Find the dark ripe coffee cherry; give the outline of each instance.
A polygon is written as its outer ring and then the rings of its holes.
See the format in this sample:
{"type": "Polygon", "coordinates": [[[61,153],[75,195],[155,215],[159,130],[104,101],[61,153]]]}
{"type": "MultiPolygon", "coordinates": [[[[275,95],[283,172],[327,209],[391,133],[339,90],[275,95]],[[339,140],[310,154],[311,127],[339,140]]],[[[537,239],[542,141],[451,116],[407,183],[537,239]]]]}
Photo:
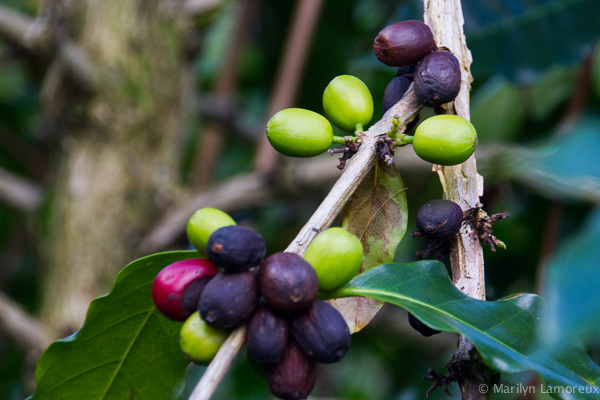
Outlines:
{"type": "Polygon", "coordinates": [[[223,268],[228,272],[239,272],[246,271],[259,265],[266,252],[266,245],[262,236],[258,233],[250,228],[234,225],[221,228],[215,231],[210,237],[207,244],[207,250],[208,258],[215,264],[223,268]]]}
{"type": "Polygon", "coordinates": [[[267,304],[275,310],[283,312],[290,312],[299,311],[305,308],[315,299],[319,286],[317,274],[311,265],[301,257],[293,253],[280,252],[272,255],[262,262],[259,270],[258,277],[260,291],[267,304]]]}
{"type": "Polygon", "coordinates": [[[412,83],[413,79],[413,75],[416,68],[415,64],[410,66],[407,66],[399,67],[397,71],[396,76],[403,76],[410,80],[412,83]]]}
{"type": "Polygon", "coordinates": [[[408,312],[408,321],[411,327],[426,337],[429,337],[433,335],[441,333],[441,331],[433,329],[426,325],[418,319],[412,314],[408,312]]]}
{"type": "Polygon", "coordinates": [[[416,219],[417,229],[423,238],[439,240],[446,239],[451,237],[458,233],[461,227],[463,219],[463,213],[461,207],[457,204],[448,200],[432,200],[423,205],[418,211],[416,219]]]}
{"type": "Polygon", "coordinates": [[[280,361],[283,357],[289,336],[289,323],[286,318],[278,314],[265,305],[261,305],[256,311],[247,324],[247,336],[246,341],[248,350],[254,361],[264,364],[272,364],[280,361]]]}
{"type": "Polygon", "coordinates": [[[347,352],[351,343],[351,335],[348,327],[344,319],[337,309],[336,309],[327,302],[320,300],[315,300],[310,307],[298,315],[294,317],[291,323],[291,332],[304,354],[308,357],[316,361],[323,363],[331,363],[339,361],[347,352]]]}
{"type": "Polygon", "coordinates": [[[208,260],[202,259],[189,259],[176,262],[169,265],[159,272],[153,282],[152,289],[152,296],[154,303],[159,311],[167,317],[173,320],[184,321],[196,310],[196,306],[201,292],[204,285],[208,279],[218,273],[218,269],[213,263],[208,260]]]}
{"type": "Polygon", "coordinates": [[[395,76],[390,82],[387,86],[384,92],[383,103],[383,112],[384,114],[403,97],[406,92],[410,86],[412,82],[411,80],[403,76],[395,76]]]}
{"type": "Polygon", "coordinates": [[[413,20],[408,20],[395,23],[384,28],[375,39],[374,44],[374,50],[377,57],[382,63],[391,66],[408,66],[413,65],[435,49],[435,43],[432,32],[428,26],[421,21],[413,20]]]}
{"type": "Polygon", "coordinates": [[[203,365],[207,365],[214,357],[227,337],[229,332],[225,330],[214,329],[205,323],[200,317],[199,313],[196,311],[184,323],[180,331],[179,342],[181,349],[188,359],[196,364],[203,365]]]}
{"type": "Polygon", "coordinates": [[[418,64],[414,74],[414,84],[415,94],[418,100],[427,107],[437,107],[454,100],[460,91],[461,83],[461,74],[460,65],[456,57],[451,52],[439,50],[429,54],[418,64]]]}
{"type": "Polygon", "coordinates": [[[240,273],[221,273],[215,276],[206,286],[199,301],[198,308],[202,318],[208,324],[214,328],[221,329],[229,329],[236,328],[242,325],[252,316],[258,305],[259,298],[256,277],[252,271],[240,273]]]}
{"type": "Polygon", "coordinates": [[[271,393],[275,396],[283,400],[298,400],[307,398],[313,389],[316,382],[316,363],[304,356],[293,339],[288,341],[283,359],[279,362],[267,368],[267,380],[271,393]]]}

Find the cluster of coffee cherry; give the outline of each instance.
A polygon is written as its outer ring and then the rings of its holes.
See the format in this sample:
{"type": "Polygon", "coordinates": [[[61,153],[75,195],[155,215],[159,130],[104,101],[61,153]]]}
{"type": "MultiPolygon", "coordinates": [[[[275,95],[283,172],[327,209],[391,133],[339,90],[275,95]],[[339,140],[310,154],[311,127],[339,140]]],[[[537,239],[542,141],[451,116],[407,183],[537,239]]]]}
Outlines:
{"type": "MultiPolygon", "coordinates": [[[[304,109],[290,108],[279,111],[268,122],[266,132],[271,145],[282,154],[294,157],[311,157],[325,152],[333,143],[344,145],[329,153],[344,152],[339,168],[357,151],[364,126],[370,122],[373,114],[373,101],[370,91],[362,81],[354,76],[344,75],[334,78],[323,92],[323,108],[327,117],[341,130],[355,133],[357,137],[349,136],[340,137],[334,135],[329,121],[318,113],[304,109]]],[[[438,107],[455,99],[461,88],[461,64],[451,52],[437,48],[430,28],[420,21],[412,20],[399,22],[385,27],[377,36],[374,42],[374,50],[378,59],[386,65],[399,67],[397,73],[385,90],[383,102],[383,113],[387,111],[403,97],[413,82],[415,94],[419,102],[428,107],[438,107]]],[[[390,131],[389,135],[399,146],[412,144],[417,155],[425,161],[441,165],[457,165],[467,160],[473,153],[478,143],[477,134],[473,126],[468,120],[456,115],[436,115],[421,123],[412,136],[390,131]]],[[[408,131],[418,122],[418,117],[407,126],[408,131]]]]}
{"type": "Polygon", "coordinates": [[[155,306],[166,316],[175,320],[185,321],[180,332],[180,344],[183,352],[195,363],[206,364],[211,361],[231,330],[247,324],[246,342],[249,354],[256,363],[264,365],[270,390],[277,397],[289,400],[307,398],[316,383],[316,363],[331,363],[339,361],[350,348],[351,336],[347,325],[341,314],[327,302],[317,299],[317,293],[336,290],[346,284],[358,271],[362,263],[363,253],[362,245],[358,238],[341,228],[330,228],[320,233],[307,248],[305,258],[293,253],[281,252],[273,254],[265,259],[266,247],[264,239],[254,230],[237,225],[228,215],[217,209],[205,208],[197,211],[189,220],[187,230],[188,238],[198,251],[207,257],[176,262],[164,268],[156,277],[151,290],[155,306]]]}

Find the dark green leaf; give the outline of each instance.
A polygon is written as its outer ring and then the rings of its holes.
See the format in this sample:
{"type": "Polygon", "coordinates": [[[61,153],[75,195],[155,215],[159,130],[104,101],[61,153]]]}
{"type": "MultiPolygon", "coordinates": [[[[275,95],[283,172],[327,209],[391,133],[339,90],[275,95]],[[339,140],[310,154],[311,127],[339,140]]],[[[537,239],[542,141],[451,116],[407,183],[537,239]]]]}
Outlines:
{"type": "MultiPolygon", "coordinates": [[[[356,277],[346,286],[331,296],[364,296],[391,303],[406,309],[432,328],[462,334],[472,341],[487,364],[498,371],[512,373],[528,370],[535,370],[543,377],[548,385],[580,388],[592,393],[577,394],[577,399],[597,399],[600,392],[600,367],[594,364],[583,350],[574,346],[558,348],[538,347],[537,343],[543,311],[544,300],[535,294],[518,294],[493,302],[480,301],[466,296],[452,285],[444,265],[440,262],[427,260],[408,264],[386,264],[370,270],[356,277]]],[[[563,398],[576,398],[567,393],[563,398]]]]}
{"type": "Polygon", "coordinates": [[[554,65],[570,65],[580,62],[591,50],[600,35],[600,25],[597,21],[597,17],[600,13],[600,2],[593,0],[489,0],[463,2],[463,9],[465,16],[465,28],[468,45],[472,52],[474,61],[472,71],[477,79],[498,74],[519,81],[531,81],[542,71],[554,65]]]}
{"type": "Polygon", "coordinates": [[[152,255],[133,262],[124,268],[117,276],[111,292],[91,302],[83,328],[71,336],[53,343],[44,353],[37,364],[36,373],[37,390],[30,400],[104,399],[177,399],[183,389],[186,368],[189,363],[179,348],[178,337],[181,323],[168,320],[154,306],[151,295],[151,285],[158,272],[167,265],[180,260],[198,257],[198,253],[193,251],[180,251],[152,255]]]}
{"type": "Polygon", "coordinates": [[[548,343],[559,342],[573,342],[584,336],[597,341],[597,329],[600,324],[600,297],[597,292],[600,285],[600,270],[598,262],[598,243],[600,243],[600,209],[596,209],[590,217],[581,233],[564,244],[553,256],[548,264],[548,270],[544,292],[548,302],[549,310],[549,317],[546,321],[544,338],[548,343]]]}
{"type": "Polygon", "coordinates": [[[513,139],[517,135],[525,117],[525,107],[520,97],[518,87],[504,79],[498,77],[488,81],[485,85],[478,89],[472,99],[471,116],[471,121],[476,128],[479,140],[483,143],[488,143],[506,141],[513,139]]]}
{"type": "MultiPolygon", "coordinates": [[[[397,247],[406,232],[407,226],[407,208],[405,188],[401,178],[395,166],[390,166],[381,161],[375,165],[356,190],[344,209],[344,218],[343,227],[361,239],[364,251],[364,259],[361,272],[368,270],[380,264],[393,261],[397,247]]],[[[348,299],[333,300],[332,303],[338,308],[349,324],[353,333],[359,331],[368,324],[382,306],[381,302],[359,297],[348,299]]]]}

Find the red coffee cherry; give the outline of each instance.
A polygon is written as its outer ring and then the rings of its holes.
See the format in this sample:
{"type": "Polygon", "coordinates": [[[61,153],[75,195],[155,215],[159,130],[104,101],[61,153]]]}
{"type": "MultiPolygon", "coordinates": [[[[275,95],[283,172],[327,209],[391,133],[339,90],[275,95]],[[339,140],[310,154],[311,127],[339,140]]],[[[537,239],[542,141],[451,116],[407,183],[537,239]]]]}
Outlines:
{"type": "Polygon", "coordinates": [[[217,274],[218,270],[216,266],[208,260],[204,259],[189,259],[173,263],[161,270],[154,280],[152,287],[152,296],[154,303],[161,313],[171,319],[179,321],[185,321],[195,310],[198,299],[206,282],[213,276],[217,274]]]}

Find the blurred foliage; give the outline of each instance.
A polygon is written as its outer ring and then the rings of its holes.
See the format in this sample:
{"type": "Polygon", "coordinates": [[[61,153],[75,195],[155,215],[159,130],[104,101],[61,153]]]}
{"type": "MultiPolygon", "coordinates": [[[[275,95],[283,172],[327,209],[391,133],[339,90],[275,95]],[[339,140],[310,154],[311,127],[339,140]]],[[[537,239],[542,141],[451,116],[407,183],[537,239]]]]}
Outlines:
{"type": "MultiPolygon", "coordinates": [[[[579,194],[598,183],[598,119],[600,115],[600,50],[594,54],[591,82],[585,93],[575,93],[583,62],[600,36],[600,3],[596,0],[463,0],[467,42],[473,54],[472,118],[480,134],[481,146],[521,146],[515,156],[491,163],[480,159],[485,181],[483,203],[488,213],[510,211],[511,217],[496,224],[494,232],[509,248],[493,253],[485,249],[488,299],[494,300],[519,291],[537,292],[545,272],[544,261],[554,247],[562,249],[552,260],[548,279],[568,286],[579,284],[567,268],[585,258],[579,243],[592,228],[581,228],[599,199],[579,194]],[[585,118],[567,129],[563,126],[568,104],[574,96],[584,97],[585,118]],[[541,170],[552,174],[544,174],[530,173],[541,170]]],[[[407,328],[405,315],[387,305],[368,327],[353,337],[353,346],[343,362],[322,368],[316,395],[348,399],[421,399],[430,383],[422,380],[430,366],[440,371],[453,352],[455,341],[450,333],[426,340],[416,336],[407,328]]],[[[417,0],[325,0],[295,105],[322,113],[321,92],[334,76],[354,73],[370,87],[376,106],[373,122],[381,117],[381,100],[384,89],[396,70],[377,62],[372,50],[373,37],[386,25],[404,19],[422,19],[422,3],[417,0]]],[[[38,103],[47,64],[0,40],[0,167],[23,177],[51,185],[51,177],[45,177],[58,143],[51,122],[44,119],[38,103]]],[[[240,76],[234,99],[238,112],[255,120],[265,120],[268,100],[295,2],[261,1],[238,67],[240,76]]],[[[40,228],[46,221],[43,211],[26,216],[0,202],[0,289],[35,313],[39,299],[38,287],[44,267],[39,255],[40,228]]],[[[270,253],[284,249],[327,193],[327,187],[298,197],[274,199],[259,207],[237,210],[233,218],[258,230],[266,238],[270,253]]],[[[211,92],[234,24],[235,4],[231,3],[198,24],[203,43],[193,66],[200,95],[211,92]]],[[[0,399],[23,399],[27,393],[22,378],[26,376],[25,355],[0,333],[0,399]]],[[[267,385],[255,376],[242,354],[219,389],[215,399],[266,399],[267,385]]],[[[253,144],[234,132],[228,132],[226,147],[214,176],[217,181],[250,169],[254,153],[253,144]]],[[[436,174],[406,174],[409,233],[416,230],[413,216],[420,205],[443,194],[436,174]]],[[[188,181],[195,146],[207,122],[198,116],[191,121],[183,139],[181,176],[188,181]]],[[[395,261],[414,262],[414,252],[424,246],[423,241],[406,237],[398,248],[395,261]]],[[[0,0],[1,4],[35,15],[37,0],[0,0]]],[[[507,381],[525,383],[532,379],[531,374],[503,375],[507,381]]],[[[195,366],[189,370],[190,383],[203,371],[195,366]]],[[[458,387],[451,386],[452,398],[459,398],[458,387]]],[[[431,399],[449,398],[438,390],[431,399]]],[[[598,275],[597,265],[587,264],[592,274],[598,275]]],[[[598,312],[595,305],[584,310],[585,314],[598,312]]],[[[176,248],[188,248],[183,236],[176,248]]],[[[589,353],[599,362],[599,350],[589,353]]]]}

